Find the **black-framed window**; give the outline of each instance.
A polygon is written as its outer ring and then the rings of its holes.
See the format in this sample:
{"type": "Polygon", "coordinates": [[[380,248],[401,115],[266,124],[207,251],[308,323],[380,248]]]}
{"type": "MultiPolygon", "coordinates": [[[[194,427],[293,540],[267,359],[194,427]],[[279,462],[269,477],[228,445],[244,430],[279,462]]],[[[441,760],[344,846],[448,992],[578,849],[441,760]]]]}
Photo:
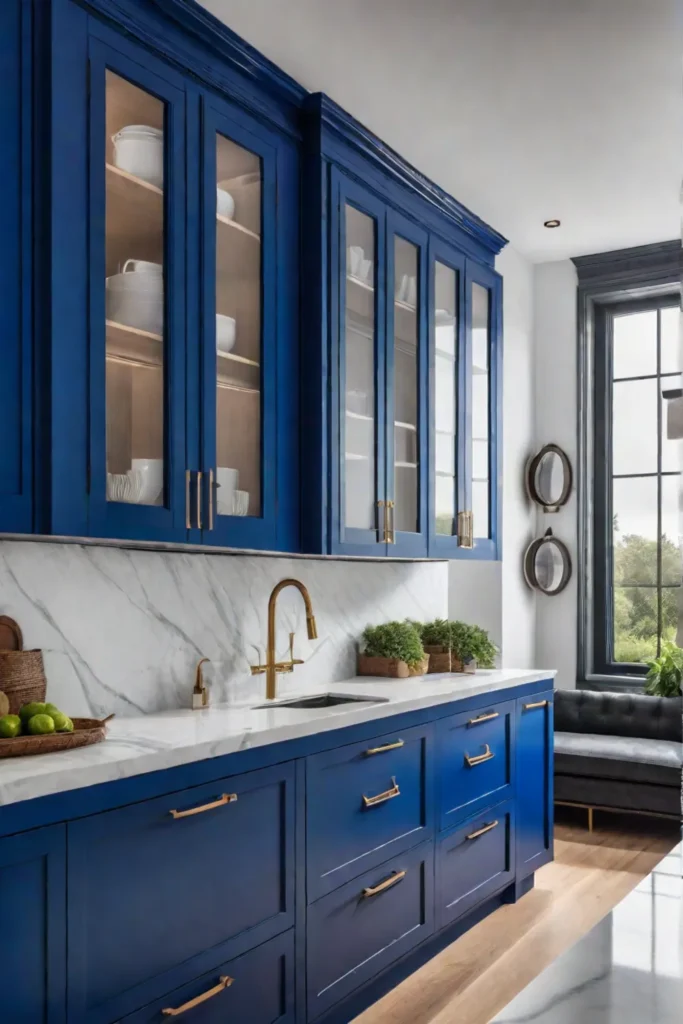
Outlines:
{"type": "Polygon", "coordinates": [[[643,676],[648,659],[659,655],[663,641],[676,638],[681,590],[681,560],[679,546],[680,442],[667,439],[665,402],[661,391],[680,387],[679,302],[677,294],[661,294],[654,297],[596,303],[594,316],[592,504],[592,671],[599,676],[643,676]]]}

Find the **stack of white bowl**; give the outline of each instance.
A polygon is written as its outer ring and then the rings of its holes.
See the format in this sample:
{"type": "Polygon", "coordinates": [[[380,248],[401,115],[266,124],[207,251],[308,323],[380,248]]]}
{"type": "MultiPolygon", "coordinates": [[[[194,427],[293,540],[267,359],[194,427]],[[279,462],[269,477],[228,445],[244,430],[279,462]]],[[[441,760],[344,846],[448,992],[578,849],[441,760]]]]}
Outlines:
{"type": "Polygon", "coordinates": [[[121,273],[108,277],[106,281],[106,316],[110,320],[158,335],[163,334],[163,310],[164,300],[163,269],[161,264],[140,260],[130,259],[125,262],[121,273]]]}

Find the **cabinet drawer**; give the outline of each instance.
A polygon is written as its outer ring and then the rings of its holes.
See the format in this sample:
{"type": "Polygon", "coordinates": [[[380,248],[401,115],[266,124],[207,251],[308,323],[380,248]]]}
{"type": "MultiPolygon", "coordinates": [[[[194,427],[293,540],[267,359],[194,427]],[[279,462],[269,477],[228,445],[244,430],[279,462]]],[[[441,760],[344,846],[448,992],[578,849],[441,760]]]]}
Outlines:
{"type": "Polygon", "coordinates": [[[387,734],[309,757],[306,766],[307,792],[307,873],[308,898],[311,902],[361,873],[430,837],[433,832],[433,809],[430,762],[433,742],[432,725],[387,734]]]}
{"type": "Polygon", "coordinates": [[[440,840],[437,850],[437,927],[441,928],[453,921],[514,880],[514,813],[512,801],[495,806],[468,820],[464,825],[440,840]]]}
{"type": "Polygon", "coordinates": [[[168,991],[293,925],[293,805],[294,769],[291,763],[233,777],[78,821],[68,826],[69,852],[68,879],[69,935],[69,1020],[93,1024],[118,1018],[168,991]]]}
{"type": "Polygon", "coordinates": [[[224,963],[185,986],[175,989],[141,1010],[124,1018],[120,1024],[160,1024],[174,1018],[165,1011],[186,1009],[178,1015],[192,1024],[223,1024],[227,1021],[255,1024],[291,1024],[294,1020],[294,938],[290,931],[233,960],[224,963]]]}
{"type": "Polygon", "coordinates": [[[514,765],[513,746],[515,702],[509,702],[467,713],[462,713],[443,720],[439,724],[439,747],[440,829],[447,829],[483,809],[512,795],[514,765]]]}
{"type": "Polygon", "coordinates": [[[307,952],[308,1019],[313,1020],[338,1001],[373,977],[413,947],[421,943],[433,930],[433,845],[431,841],[392,859],[329,894],[308,908],[307,952]]]}

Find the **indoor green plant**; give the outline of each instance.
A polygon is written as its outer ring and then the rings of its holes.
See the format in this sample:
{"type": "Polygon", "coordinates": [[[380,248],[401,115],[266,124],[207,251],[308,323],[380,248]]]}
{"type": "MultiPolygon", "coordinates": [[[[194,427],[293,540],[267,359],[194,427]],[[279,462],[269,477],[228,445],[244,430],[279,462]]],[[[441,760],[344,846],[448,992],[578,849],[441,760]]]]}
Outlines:
{"type": "Polygon", "coordinates": [[[497,648],[488,636],[488,632],[481,627],[474,625],[469,625],[460,621],[452,621],[450,625],[452,654],[461,664],[465,670],[474,670],[469,666],[491,669],[495,664],[495,658],[498,652],[497,648]]]}
{"type": "Polygon", "coordinates": [[[407,621],[401,622],[394,621],[367,627],[362,636],[363,650],[359,657],[358,671],[360,675],[383,675],[404,678],[410,675],[420,675],[427,671],[428,659],[425,653],[420,636],[415,624],[407,621]]]}
{"type": "Polygon", "coordinates": [[[452,648],[451,623],[444,619],[438,619],[424,624],[415,624],[420,634],[426,652],[429,656],[429,673],[444,672],[450,672],[452,668],[452,661],[451,654],[452,648]]]}
{"type": "Polygon", "coordinates": [[[683,650],[671,641],[665,641],[662,645],[661,653],[659,657],[648,662],[649,670],[646,676],[645,692],[649,695],[667,697],[676,697],[682,695],[683,663],[683,650]]]}

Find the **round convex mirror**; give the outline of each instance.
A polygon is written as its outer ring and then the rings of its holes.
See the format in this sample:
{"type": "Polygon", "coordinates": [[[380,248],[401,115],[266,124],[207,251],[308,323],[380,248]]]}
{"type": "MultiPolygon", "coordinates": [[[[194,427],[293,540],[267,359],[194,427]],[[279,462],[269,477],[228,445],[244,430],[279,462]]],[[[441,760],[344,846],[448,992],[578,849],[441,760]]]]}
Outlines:
{"type": "Polygon", "coordinates": [[[566,453],[556,445],[548,444],[530,460],[527,469],[527,489],[531,499],[541,506],[545,512],[557,512],[568,500],[572,485],[572,468],[566,453]]]}
{"type": "Polygon", "coordinates": [[[543,537],[532,542],[524,557],[524,573],[527,584],[532,588],[550,596],[555,596],[565,588],[571,577],[572,569],[570,554],[565,544],[553,536],[552,530],[548,529],[543,537]]]}

